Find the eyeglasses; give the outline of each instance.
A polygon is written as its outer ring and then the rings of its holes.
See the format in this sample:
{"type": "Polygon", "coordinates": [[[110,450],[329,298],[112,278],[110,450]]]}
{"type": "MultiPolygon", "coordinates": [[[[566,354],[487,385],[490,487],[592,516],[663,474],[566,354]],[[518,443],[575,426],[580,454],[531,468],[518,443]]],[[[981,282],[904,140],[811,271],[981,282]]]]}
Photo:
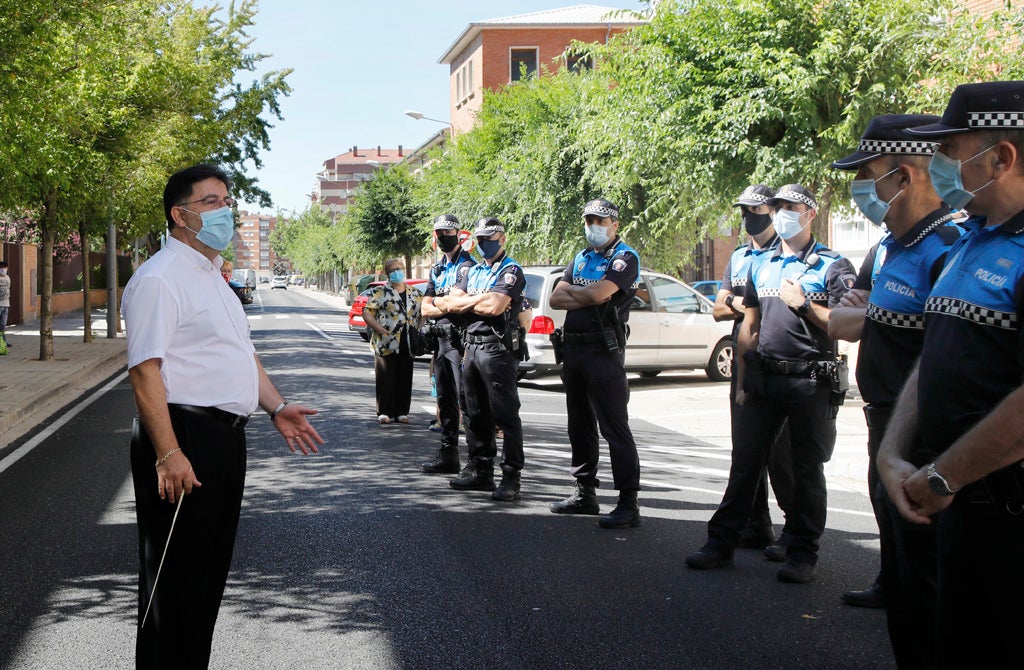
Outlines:
{"type": "Polygon", "coordinates": [[[177,206],[182,206],[197,203],[201,203],[206,206],[211,207],[216,207],[220,205],[232,208],[236,206],[237,202],[235,199],[229,196],[227,197],[221,198],[215,195],[210,195],[206,197],[197,200],[180,203],[177,206]]]}

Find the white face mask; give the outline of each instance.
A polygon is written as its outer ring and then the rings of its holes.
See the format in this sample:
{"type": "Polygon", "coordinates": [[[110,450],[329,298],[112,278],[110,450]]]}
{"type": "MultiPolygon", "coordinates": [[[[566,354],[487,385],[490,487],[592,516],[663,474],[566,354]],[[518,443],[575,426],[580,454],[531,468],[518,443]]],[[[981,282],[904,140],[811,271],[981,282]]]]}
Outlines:
{"type": "Polygon", "coordinates": [[[773,224],[776,231],[783,240],[787,240],[791,239],[800,233],[806,225],[800,223],[803,214],[790,210],[781,209],[776,212],[773,219],[773,224]]]}
{"type": "Polygon", "coordinates": [[[8,268],[0,268],[0,276],[4,276],[7,275],[8,270],[6,269],[8,268]]]}

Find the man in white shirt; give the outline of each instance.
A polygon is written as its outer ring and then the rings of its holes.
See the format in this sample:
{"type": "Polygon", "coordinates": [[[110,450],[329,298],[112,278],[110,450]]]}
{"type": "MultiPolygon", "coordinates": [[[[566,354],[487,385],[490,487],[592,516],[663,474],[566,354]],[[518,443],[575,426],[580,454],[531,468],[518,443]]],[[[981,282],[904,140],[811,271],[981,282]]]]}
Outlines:
{"type": "Polygon", "coordinates": [[[216,166],[198,165],[174,173],[164,190],[164,208],[169,230],[166,246],[138,269],[126,287],[122,300],[128,345],[128,368],[140,420],[132,436],[131,455],[139,534],[140,582],[136,662],[138,668],[207,668],[214,627],[229,568],[240,512],[246,465],[245,423],[258,406],[264,408],[292,451],[315,452],[323,440],[306,419],[317,411],[285,402],[261,366],[249,337],[249,327],[243,308],[219,272],[223,261],[219,254],[228,245],[235,230],[230,178],[216,166]],[[167,542],[173,522],[173,540],[167,542]]]}

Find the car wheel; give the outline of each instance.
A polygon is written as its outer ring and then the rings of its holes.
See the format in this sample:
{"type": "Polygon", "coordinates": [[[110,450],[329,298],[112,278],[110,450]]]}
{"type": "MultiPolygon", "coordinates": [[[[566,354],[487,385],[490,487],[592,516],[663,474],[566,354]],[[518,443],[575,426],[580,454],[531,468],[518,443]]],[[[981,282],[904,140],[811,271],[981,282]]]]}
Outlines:
{"type": "Polygon", "coordinates": [[[733,346],[731,339],[723,339],[715,347],[706,368],[706,373],[712,381],[720,382],[729,381],[732,376],[733,346]]]}
{"type": "Polygon", "coordinates": [[[655,378],[660,374],[661,370],[645,370],[638,373],[643,378],[655,378]]]}

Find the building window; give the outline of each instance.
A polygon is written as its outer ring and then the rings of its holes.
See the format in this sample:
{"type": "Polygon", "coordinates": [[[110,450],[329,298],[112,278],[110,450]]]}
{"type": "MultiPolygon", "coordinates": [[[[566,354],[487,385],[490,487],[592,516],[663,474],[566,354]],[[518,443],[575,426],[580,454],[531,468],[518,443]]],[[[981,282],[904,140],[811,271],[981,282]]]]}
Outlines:
{"type": "Polygon", "coordinates": [[[567,69],[571,72],[575,72],[588,71],[593,69],[593,65],[592,58],[588,55],[568,55],[566,59],[567,69]]]}
{"type": "Polygon", "coordinates": [[[525,72],[526,77],[536,75],[538,62],[538,52],[537,48],[514,48],[510,50],[510,82],[518,81],[522,79],[525,72]]]}

